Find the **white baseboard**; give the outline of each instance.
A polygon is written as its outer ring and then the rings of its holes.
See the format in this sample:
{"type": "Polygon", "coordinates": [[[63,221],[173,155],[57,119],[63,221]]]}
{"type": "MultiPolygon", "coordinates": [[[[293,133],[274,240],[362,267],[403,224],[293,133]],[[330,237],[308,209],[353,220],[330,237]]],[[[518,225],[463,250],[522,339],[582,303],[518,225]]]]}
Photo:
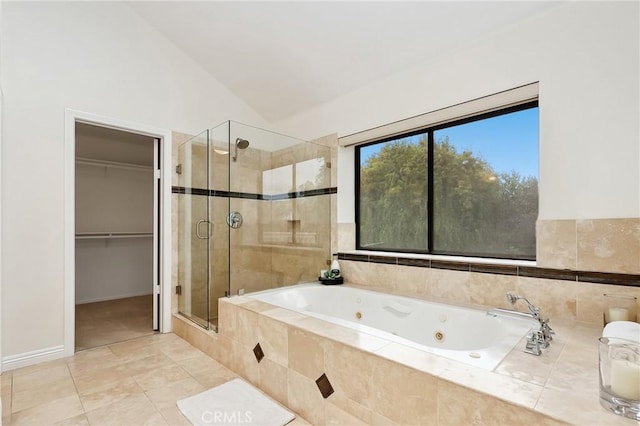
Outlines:
{"type": "Polygon", "coordinates": [[[36,364],[43,362],[61,358],[64,356],[64,346],[62,345],[37,350],[15,355],[7,356],[2,358],[2,371],[7,371],[36,364]]]}
{"type": "Polygon", "coordinates": [[[143,291],[145,292],[140,292],[124,294],[94,298],[83,300],[76,301],[76,305],[83,304],[99,302],[114,300],[125,298],[135,297],[149,295],[149,296],[153,294],[147,291],[143,291]]]}

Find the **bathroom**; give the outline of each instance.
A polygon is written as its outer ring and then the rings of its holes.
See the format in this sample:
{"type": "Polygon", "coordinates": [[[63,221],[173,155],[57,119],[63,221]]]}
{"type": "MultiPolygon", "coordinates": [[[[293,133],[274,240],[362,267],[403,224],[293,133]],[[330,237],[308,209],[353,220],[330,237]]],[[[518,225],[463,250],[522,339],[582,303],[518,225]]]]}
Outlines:
{"type": "MultiPolygon", "coordinates": [[[[173,146],[173,158],[167,162],[172,240],[163,262],[169,274],[164,295],[169,299],[166,326],[313,423],[416,423],[406,413],[440,424],[554,422],[581,424],[630,424],[599,407],[597,399],[597,339],[602,331],[603,293],[639,297],[640,253],[640,207],[638,133],[638,7],[636,3],[565,2],[500,25],[467,45],[411,63],[416,47],[410,44],[396,65],[333,93],[341,73],[358,75],[372,67],[348,54],[357,48],[369,61],[378,56],[390,36],[382,30],[364,41],[348,23],[365,13],[345,3],[341,12],[317,9],[319,41],[291,16],[297,8],[278,3],[272,20],[260,4],[240,17],[253,25],[235,34],[242,42],[256,34],[284,34],[288,24],[296,34],[263,43],[253,56],[224,49],[240,66],[232,67],[210,52],[203,62],[226,69],[217,79],[192,57],[207,49],[176,47],[190,34],[179,13],[154,16],[143,3],[35,3],[3,2],[0,6],[2,109],[2,287],[1,298],[3,379],[15,367],[54,361],[64,356],[67,343],[65,303],[69,256],[61,243],[72,231],[66,214],[65,111],[71,109],[164,129],[173,146]],[[355,200],[355,145],[351,135],[537,82],[540,109],[539,208],[535,264],[435,258],[401,253],[371,254],[356,250],[355,200]],[[523,295],[540,308],[556,332],[553,343],[537,357],[519,352],[493,372],[451,369],[451,363],[319,323],[277,309],[263,315],[265,305],[236,295],[314,279],[336,252],[343,276],[349,284],[404,296],[435,299],[454,304],[508,309],[505,292],[523,295]],[[241,132],[222,134],[222,153],[207,153],[226,162],[228,169],[213,167],[213,172],[230,178],[189,185],[180,147],[200,132],[224,128],[225,124],[285,134],[326,154],[300,157],[281,166],[322,157],[326,176],[316,188],[328,193],[277,201],[273,195],[295,192],[262,187],[239,170],[258,150],[275,151],[261,136],[241,132]],[[207,196],[193,194],[193,207],[214,213],[191,221],[201,235],[224,235],[220,240],[195,239],[190,243],[206,245],[190,278],[221,273],[212,285],[191,287],[205,294],[200,305],[180,305],[187,291],[181,272],[180,219],[181,186],[207,191],[207,196]],[[293,238],[295,228],[309,252],[322,251],[322,259],[301,255],[289,263],[291,249],[279,247],[293,238]],[[270,278],[268,286],[258,289],[230,275],[235,271],[270,278]],[[325,400],[314,381],[325,372],[335,391],[325,400]],[[234,235],[225,221],[230,210],[242,213],[243,222],[234,235]],[[313,63],[295,59],[301,45],[317,47],[313,63]],[[318,200],[314,230],[304,229],[311,217],[302,201],[318,200]],[[403,401],[397,395],[414,395],[416,389],[429,389],[428,398],[403,401]],[[260,222],[262,208],[278,215],[279,223],[260,222]],[[252,69],[282,80],[245,79],[252,69]],[[344,49],[327,55],[321,48],[328,39],[344,49]],[[258,338],[266,356],[259,364],[252,353],[258,338]],[[230,76],[246,82],[226,85],[219,80],[230,76]],[[231,240],[246,231],[254,232],[241,242],[231,240]],[[258,235],[269,249],[255,249],[258,235]],[[231,197],[237,191],[260,199],[231,197]],[[207,253],[218,263],[209,271],[207,253]],[[266,20],[278,30],[265,31],[266,20]],[[288,209],[274,212],[275,202],[288,209]]],[[[213,21],[234,22],[232,6],[224,5],[213,21]]],[[[366,15],[384,29],[384,17],[398,19],[391,11],[366,15]]],[[[438,21],[457,26],[450,14],[438,21]]],[[[433,15],[425,12],[408,14],[415,18],[433,15]]],[[[220,37],[217,50],[229,40],[220,37]]]]}
{"type": "MultiPolygon", "coordinates": [[[[221,208],[210,216],[214,224],[213,240],[220,233],[224,263],[252,259],[262,268],[258,276],[234,276],[223,264],[221,278],[211,275],[210,284],[223,286],[219,296],[211,298],[208,322],[183,312],[184,295],[174,296],[173,331],[312,424],[463,424],[472,419],[477,422],[518,424],[527,421],[549,424],[625,424],[629,420],[611,414],[598,405],[598,352],[596,342],[602,331],[603,312],[607,311],[607,294],[631,298],[635,312],[640,292],[637,273],[619,268],[621,264],[633,265],[633,260],[625,257],[635,243],[622,239],[616,255],[609,257],[610,266],[599,267],[597,272],[585,272],[591,262],[602,262],[597,246],[606,242],[601,229],[617,229],[623,235],[632,235],[638,220],[537,221],[538,262],[437,256],[355,250],[354,224],[330,223],[332,240],[311,263],[318,269],[327,269],[333,252],[338,256],[342,276],[351,287],[481,309],[514,308],[504,296],[510,292],[523,295],[540,307],[555,332],[552,343],[538,357],[524,352],[525,340],[521,335],[508,346],[506,356],[487,368],[436,355],[403,340],[397,341],[368,331],[326,322],[327,318],[296,309],[300,296],[293,295],[287,299],[296,300],[290,308],[264,297],[246,295],[241,287],[257,283],[248,293],[317,280],[315,269],[310,276],[292,274],[290,281],[267,277],[266,271],[281,278],[280,267],[248,251],[238,251],[232,243],[238,229],[224,222],[230,211],[243,209],[225,197],[221,208]],[[325,398],[318,381],[327,377],[331,391],[325,398]],[[574,253],[567,252],[566,239],[581,242],[574,245],[574,253]],[[258,358],[255,351],[258,346],[264,357],[258,358]],[[464,398],[464,407],[455,402],[464,398]]],[[[234,187],[233,168],[252,160],[237,146],[250,131],[254,142],[274,134],[235,122],[223,123],[221,137],[211,139],[208,173],[239,193],[240,187],[234,187]]],[[[268,155],[294,164],[319,154],[326,163],[336,164],[336,154],[348,156],[353,147],[342,147],[335,134],[310,142],[298,141],[297,150],[302,155],[268,155]]],[[[341,194],[333,189],[340,171],[331,166],[323,183],[328,186],[324,209],[314,209],[318,216],[335,217],[341,194]]],[[[185,150],[202,137],[174,134],[174,162],[182,162],[185,150]]],[[[279,219],[285,231],[290,216],[304,223],[310,218],[281,211],[269,224],[276,230],[279,219]]],[[[174,268],[178,271],[176,284],[184,287],[181,271],[194,265],[182,262],[180,246],[174,254],[174,268]]],[[[538,91],[537,84],[511,91],[510,96],[528,98],[538,91]]],[[[348,298],[327,285],[328,305],[335,305],[348,298]]],[[[260,172],[256,179],[240,172],[244,192],[252,192],[251,182],[269,175],[260,172]]],[[[174,238],[181,242],[182,213],[174,214],[174,238]]],[[[174,187],[174,205],[196,197],[174,187]]],[[[291,192],[291,172],[284,177],[285,192],[291,192]]],[[[290,234],[281,243],[283,247],[295,247],[290,234]]],[[[313,220],[318,229],[329,225],[329,221],[313,220]]],[[[262,161],[263,169],[273,170],[272,160],[262,161]]],[[[249,234],[258,235],[258,229],[246,230],[243,238],[246,242],[249,234]]],[[[287,262],[285,268],[296,268],[300,262],[287,262]]],[[[210,135],[218,133],[219,125],[208,131],[210,135]]],[[[358,310],[368,316],[367,307],[359,306],[358,310]]],[[[215,270],[215,255],[208,270],[215,270]]],[[[526,304],[515,308],[526,313],[526,304]]],[[[254,166],[247,173],[254,173],[261,166],[254,166]]],[[[271,239],[264,246],[278,246],[271,239]]],[[[206,271],[206,260],[198,269],[206,271]]],[[[402,310],[403,305],[387,305],[402,310]]]]}

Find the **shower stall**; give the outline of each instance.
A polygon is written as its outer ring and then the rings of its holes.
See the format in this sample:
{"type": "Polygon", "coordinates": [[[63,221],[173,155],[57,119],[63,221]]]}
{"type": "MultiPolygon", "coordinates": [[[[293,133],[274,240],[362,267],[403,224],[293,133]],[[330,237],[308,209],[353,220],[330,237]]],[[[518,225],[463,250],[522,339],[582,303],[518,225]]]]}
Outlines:
{"type": "Polygon", "coordinates": [[[326,269],[331,257],[331,194],[336,192],[331,186],[331,151],[328,147],[231,121],[227,121],[190,139],[179,147],[176,169],[179,179],[173,191],[178,196],[178,309],[181,314],[207,329],[217,330],[218,298],[317,280],[319,270],[326,269]]]}

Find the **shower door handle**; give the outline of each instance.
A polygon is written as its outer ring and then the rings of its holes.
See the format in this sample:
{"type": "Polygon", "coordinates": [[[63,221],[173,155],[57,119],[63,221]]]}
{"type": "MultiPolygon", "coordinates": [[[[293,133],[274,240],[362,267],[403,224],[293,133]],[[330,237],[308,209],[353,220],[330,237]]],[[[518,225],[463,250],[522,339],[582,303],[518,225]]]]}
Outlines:
{"type": "Polygon", "coordinates": [[[202,219],[198,221],[195,228],[196,232],[196,237],[199,239],[209,239],[211,235],[211,223],[207,220],[202,219]],[[208,224],[207,225],[207,232],[205,236],[200,235],[200,225],[204,223],[208,224]]]}

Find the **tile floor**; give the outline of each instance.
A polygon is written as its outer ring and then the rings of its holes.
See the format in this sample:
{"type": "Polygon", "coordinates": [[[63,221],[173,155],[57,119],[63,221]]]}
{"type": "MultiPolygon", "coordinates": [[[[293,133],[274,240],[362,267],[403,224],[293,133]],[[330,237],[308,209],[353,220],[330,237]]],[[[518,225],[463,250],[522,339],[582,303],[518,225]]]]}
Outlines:
{"type": "MultiPolygon", "coordinates": [[[[189,423],[176,406],[176,401],[221,384],[238,376],[222,365],[177,336],[169,333],[152,335],[76,353],[75,356],[6,372],[1,375],[3,412],[2,420],[3,426],[12,425],[188,425],[189,423]]],[[[301,419],[296,419],[291,425],[309,424],[301,419]]]]}
{"type": "Polygon", "coordinates": [[[152,315],[153,311],[152,300],[152,295],[141,296],[100,302],[76,305],[76,351],[97,347],[124,341],[139,337],[154,334],[152,315]]]}

